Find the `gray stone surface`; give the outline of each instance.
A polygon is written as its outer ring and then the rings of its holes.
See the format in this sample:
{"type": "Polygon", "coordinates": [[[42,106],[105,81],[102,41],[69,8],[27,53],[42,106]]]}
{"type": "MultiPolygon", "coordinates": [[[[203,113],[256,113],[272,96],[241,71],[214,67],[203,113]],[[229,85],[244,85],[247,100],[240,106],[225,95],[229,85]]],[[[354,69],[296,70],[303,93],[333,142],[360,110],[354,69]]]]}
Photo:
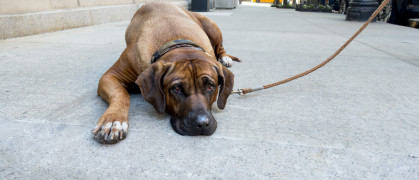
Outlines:
{"type": "Polygon", "coordinates": [[[236,7],[238,2],[235,0],[215,0],[214,5],[215,3],[215,8],[220,9],[232,9],[236,7]]]}
{"type": "MultiPolygon", "coordinates": [[[[28,13],[32,13],[46,11],[62,9],[66,9],[86,7],[109,6],[123,5],[132,4],[143,4],[148,2],[157,1],[162,1],[160,0],[12,0],[14,1],[6,0],[0,0],[0,15],[21,14],[28,13]]],[[[180,1],[187,2],[184,0],[163,0],[165,1],[180,2],[180,1]]]]}
{"type": "MultiPolygon", "coordinates": [[[[0,179],[97,179],[101,178],[122,179],[333,179],[419,179],[419,159],[419,33],[416,29],[375,22],[340,55],[328,65],[308,76],[275,88],[243,96],[231,95],[224,111],[214,109],[214,115],[218,122],[218,128],[214,135],[207,137],[191,137],[177,135],[171,128],[168,115],[157,114],[152,106],[137,94],[131,95],[130,126],[127,139],[115,145],[104,145],[96,143],[90,131],[108,105],[96,95],[97,83],[102,74],[116,61],[125,46],[124,32],[129,22],[120,22],[0,41],[0,137],[0,179]]],[[[218,23],[224,35],[225,46],[228,52],[241,58],[244,62],[234,64],[231,70],[235,75],[236,88],[251,87],[286,78],[317,64],[326,58],[360,27],[361,23],[344,21],[345,16],[337,14],[304,13],[260,6],[239,5],[237,9],[204,13],[218,23]]]]}
{"type": "MultiPolygon", "coordinates": [[[[0,39],[5,39],[19,37],[56,31],[73,28],[88,26],[112,22],[129,21],[137,10],[139,8],[146,2],[159,1],[157,0],[142,0],[132,1],[130,0],[131,4],[126,4],[127,1],[105,0],[107,1],[98,0],[93,1],[81,1],[82,6],[90,6],[88,7],[82,7],[63,9],[51,9],[47,11],[29,13],[0,15],[0,39]],[[116,2],[122,3],[119,5],[113,5],[94,7],[90,7],[98,3],[105,3],[95,5],[102,5],[111,3],[118,3],[116,2]]],[[[165,0],[171,3],[186,8],[188,3],[184,0],[165,0]]],[[[8,9],[17,7],[10,6],[8,9]]],[[[28,4],[36,3],[37,2],[32,2],[28,4]]],[[[25,7],[30,5],[24,4],[25,7]]],[[[66,0],[61,3],[67,2],[66,0]]]]}

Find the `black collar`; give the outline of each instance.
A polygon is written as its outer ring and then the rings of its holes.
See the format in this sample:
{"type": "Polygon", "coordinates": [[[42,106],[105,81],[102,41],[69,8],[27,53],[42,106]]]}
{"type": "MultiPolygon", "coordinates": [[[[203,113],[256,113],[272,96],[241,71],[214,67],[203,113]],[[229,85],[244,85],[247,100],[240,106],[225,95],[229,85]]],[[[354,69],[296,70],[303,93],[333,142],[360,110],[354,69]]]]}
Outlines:
{"type": "Polygon", "coordinates": [[[160,59],[163,55],[174,49],[182,47],[185,47],[192,48],[206,52],[205,50],[193,42],[189,40],[183,39],[179,39],[177,40],[171,41],[162,46],[160,49],[155,52],[151,58],[151,63],[153,63],[160,59]]]}

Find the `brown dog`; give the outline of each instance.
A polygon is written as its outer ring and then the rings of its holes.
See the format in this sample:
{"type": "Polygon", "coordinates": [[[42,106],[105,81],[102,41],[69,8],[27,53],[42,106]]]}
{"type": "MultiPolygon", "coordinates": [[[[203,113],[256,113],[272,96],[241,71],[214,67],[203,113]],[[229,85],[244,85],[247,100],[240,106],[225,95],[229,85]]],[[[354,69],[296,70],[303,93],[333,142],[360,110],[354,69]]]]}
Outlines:
{"type": "Polygon", "coordinates": [[[127,90],[139,86],[143,97],[154,106],[159,113],[167,112],[172,116],[171,123],[174,130],[178,133],[184,135],[211,135],[216,130],[217,124],[211,112],[211,107],[217,98],[218,91],[219,93],[217,104],[219,109],[224,109],[228,97],[232,89],[234,81],[234,75],[223,66],[231,66],[232,59],[236,61],[241,61],[233,56],[227,55],[222,45],[222,36],[220,30],[214,22],[201,15],[167,3],[151,3],[142,6],[135,14],[126,31],[125,38],[127,46],[116,63],[103,75],[99,82],[98,94],[109,103],[109,107],[101,117],[93,131],[97,140],[104,143],[115,143],[125,138],[127,134],[128,124],[128,114],[130,99],[127,90]]]}

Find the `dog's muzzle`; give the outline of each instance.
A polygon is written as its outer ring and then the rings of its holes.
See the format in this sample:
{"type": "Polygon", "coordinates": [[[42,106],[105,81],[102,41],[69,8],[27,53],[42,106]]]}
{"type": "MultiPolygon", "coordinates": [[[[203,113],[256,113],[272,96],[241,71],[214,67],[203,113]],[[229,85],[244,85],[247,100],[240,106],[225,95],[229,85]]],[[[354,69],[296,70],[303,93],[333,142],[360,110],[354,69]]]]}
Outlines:
{"type": "Polygon", "coordinates": [[[171,118],[171,124],[173,128],[178,134],[185,135],[193,136],[202,135],[212,135],[215,131],[217,127],[217,123],[213,116],[212,116],[211,112],[206,111],[203,111],[199,112],[192,112],[188,113],[188,116],[184,118],[180,118],[173,116],[171,118]]]}

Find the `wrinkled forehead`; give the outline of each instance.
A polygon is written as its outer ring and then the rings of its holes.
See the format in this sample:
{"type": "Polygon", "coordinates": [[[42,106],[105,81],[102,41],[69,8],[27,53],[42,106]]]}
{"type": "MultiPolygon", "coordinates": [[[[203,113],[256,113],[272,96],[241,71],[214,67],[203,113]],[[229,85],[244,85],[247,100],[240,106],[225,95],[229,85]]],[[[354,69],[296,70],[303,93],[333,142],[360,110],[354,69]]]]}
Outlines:
{"type": "Polygon", "coordinates": [[[182,83],[188,82],[192,83],[201,79],[206,78],[212,81],[217,82],[218,78],[218,75],[215,64],[209,62],[196,60],[188,60],[184,61],[175,63],[173,67],[170,69],[165,78],[165,84],[172,84],[176,82],[184,82],[182,83]]]}

